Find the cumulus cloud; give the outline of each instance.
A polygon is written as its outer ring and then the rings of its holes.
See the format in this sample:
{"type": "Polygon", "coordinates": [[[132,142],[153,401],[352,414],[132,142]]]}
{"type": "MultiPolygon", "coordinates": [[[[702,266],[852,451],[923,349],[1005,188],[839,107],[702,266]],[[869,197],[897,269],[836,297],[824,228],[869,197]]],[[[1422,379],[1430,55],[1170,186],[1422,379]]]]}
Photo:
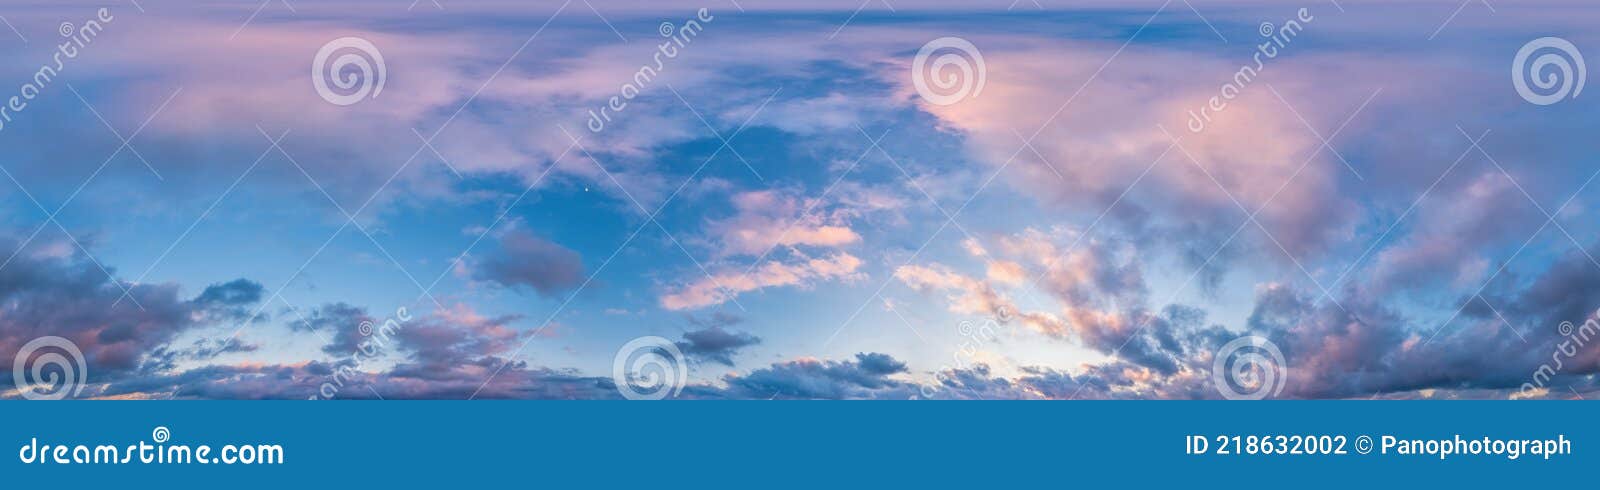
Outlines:
{"type": "MultiPolygon", "coordinates": [[[[322,349],[332,359],[273,365],[250,363],[235,365],[215,364],[177,370],[170,364],[116,381],[97,391],[94,396],[117,397],[153,394],[186,398],[297,399],[321,396],[325,398],[467,398],[475,393],[484,398],[541,397],[558,399],[565,388],[572,397],[606,397],[599,380],[581,377],[571,371],[529,367],[526,362],[506,359],[531,332],[510,327],[518,316],[486,316],[460,304],[380,330],[376,324],[368,335],[359,334],[359,323],[373,320],[363,309],[339,302],[317,308],[307,318],[290,324],[291,329],[333,332],[333,340],[322,349]],[[362,362],[352,362],[357,351],[363,353],[362,362]],[[360,347],[365,342],[382,342],[366,348],[360,347]]],[[[214,341],[202,340],[192,351],[214,349],[214,341]]]]}
{"type": "Polygon", "coordinates": [[[204,289],[201,294],[191,301],[202,310],[205,318],[196,320],[203,323],[216,322],[237,324],[254,323],[263,323],[271,320],[272,315],[253,306],[263,299],[264,287],[258,282],[241,278],[229,282],[211,285],[204,289]]]}
{"type": "Polygon", "coordinates": [[[225,283],[212,285],[206,288],[194,301],[197,305],[209,307],[228,306],[239,306],[253,304],[260,301],[262,297],[263,287],[260,283],[246,279],[239,279],[225,283]]]}
{"type": "Polygon", "coordinates": [[[848,227],[840,215],[824,216],[816,211],[816,204],[776,190],[747,191],[734,195],[732,199],[736,214],[728,219],[712,221],[707,228],[719,241],[720,255],[745,255],[758,256],[775,247],[805,246],[835,248],[860,242],[861,236],[848,227]]]}
{"type": "Polygon", "coordinates": [[[968,253],[984,260],[989,279],[966,275],[943,265],[901,267],[895,276],[908,286],[921,291],[946,291],[950,312],[983,315],[1020,322],[1026,328],[1054,339],[1067,340],[1115,358],[1130,368],[1165,377],[1186,375],[1198,366],[1198,356],[1228,338],[1225,328],[1207,324],[1204,310],[1172,304],[1159,312],[1148,311],[1141,264],[1115,240],[1083,238],[1071,230],[1043,231],[1030,229],[997,238],[991,251],[969,242],[968,253]],[[1042,310],[1020,308],[1010,295],[1021,281],[1008,279],[1018,276],[1039,280],[1035,286],[1050,295],[1042,310]],[[996,278],[995,268],[1015,270],[996,278]]]}
{"type": "Polygon", "coordinates": [[[474,277],[508,288],[524,287],[544,296],[553,296],[577,287],[583,282],[584,278],[581,256],[576,252],[519,228],[513,228],[500,236],[498,249],[481,259],[473,271],[474,277]]]}
{"type": "Polygon", "coordinates": [[[361,326],[365,323],[377,323],[363,308],[341,302],[318,306],[306,316],[300,316],[288,324],[292,331],[318,332],[326,334],[331,333],[331,342],[321,348],[323,352],[335,356],[350,356],[367,337],[361,334],[361,326]]]}
{"type": "MultiPolygon", "coordinates": [[[[1480,299],[1470,299],[1454,325],[1423,324],[1354,293],[1342,298],[1342,305],[1321,301],[1283,284],[1267,283],[1258,287],[1253,309],[1241,333],[1208,323],[1203,309],[1171,304],[1158,315],[1131,311],[1112,324],[1107,319],[1072,325],[1077,338],[1086,345],[1114,355],[1108,360],[1071,369],[1024,365],[1015,376],[997,376],[986,363],[933,373],[932,383],[918,383],[884,375],[860,377],[859,371],[909,374],[909,370],[886,356],[872,358],[883,368],[865,369],[875,362],[797,360],[723,378],[727,388],[719,395],[745,397],[770,396],[785,389],[803,398],[894,398],[913,395],[967,399],[1094,398],[1218,398],[1210,370],[1217,350],[1228,341],[1250,334],[1268,337],[1286,357],[1284,396],[1298,398],[1448,398],[1561,397],[1572,391],[1592,394],[1597,388],[1594,375],[1600,372],[1600,351],[1570,344],[1572,355],[1560,354],[1562,342],[1576,342],[1586,321],[1600,321],[1600,281],[1583,251],[1573,250],[1531,281],[1509,280],[1491,287],[1480,299]],[[1571,335],[1551,326],[1567,320],[1575,325],[1571,335]],[[1537,379],[1543,386],[1524,392],[1520,387],[1537,379]],[[1534,320],[1509,323],[1505,316],[1534,320]],[[1543,378],[1535,375],[1548,366],[1543,378]]],[[[981,282],[952,273],[927,269],[913,275],[918,284],[947,286],[963,295],[981,282]]]]}
{"type": "Polygon", "coordinates": [[[864,262],[850,254],[841,252],[824,258],[809,258],[801,257],[791,262],[767,261],[747,272],[732,270],[713,274],[709,277],[696,280],[686,286],[661,296],[659,302],[662,307],[671,310],[686,310],[721,304],[743,293],[774,287],[810,287],[819,282],[828,281],[851,280],[863,277],[858,270],[864,262]]]}
{"type": "Polygon", "coordinates": [[[399,349],[409,357],[409,362],[395,366],[395,376],[429,379],[451,371],[484,364],[485,360],[510,351],[531,332],[512,328],[510,323],[521,318],[514,315],[487,317],[462,304],[436,312],[432,316],[404,326],[396,335],[399,349]]]}
{"type": "Polygon", "coordinates": [[[969,253],[984,260],[985,277],[967,275],[941,264],[903,266],[896,270],[895,277],[908,286],[918,291],[946,291],[950,312],[1008,319],[1014,316],[1027,328],[1053,338],[1076,338],[1104,352],[1116,351],[1115,344],[1123,342],[1140,330],[1140,318],[1155,318],[1142,313],[1145,291],[1141,266],[1128,251],[1107,240],[1083,239],[1069,230],[1042,231],[1028,228],[1020,233],[999,237],[994,250],[985,249],[973,241],[965,245],[969,253]],[[1008,290],[1035,286],[1048,292],[1058,311],[1021,309],[1008,290]]]}
{"type": "MultiPolygon", "coordinates": [[[[983,52],[991,72],[983,96],[951,106],[927,106],[923,108],[968,136],[976,159],[997,164],[1011,160],[1020,146],[1016,130],[1043,127],[1033,143],[1040,155],[1025,151],[1015,156],[1011,182],[1045,202],[1081,209],[1103,209],[1118,201],[1110,216],[1133,229],[1163,230],[1166,235],[1193,225],[1220,227],[1237,224],[1238,210],[1234,198],[1252,211],[1271,201],[1258,218],[1294,253],[1321,249],[1349,218],[1345,202],[1337,193],[1337,180],[1345,170],[1337,161],[1311,157],[1320,143],[1265,86],[1251,86],[1199,134],[1187,131],[1187,113],[1204,105],[1239,62],[1199,53],[1179,52],[1135,46],[1119,52],[1118,62],[1099,69],[1115,45],[1031,40],[1021,46],[983,52]],[[1095,81],[1073,100],[1070,110],[1057,114],[1056,109],[1076,88],[1092,77],[1095,81]],[[1195,77],[1200,73],[1215,73],[1215,82],[1195,77]],[[1181,138],[1181,150],[1172,148],[1174,138],[1181,138]]],[[[1271,68],[1271,82],[1292,101],[1334,100],[1331,93],[1318,98],[1298,97],[1300,70],[1281,60],[1271,68]]],[[[1357,104],[1364,94],[1345,88],[1337,95],[1354,96],[1357,104]]]]}
{"type": "MultiPolygon", "coordinates": [[[[17,254],[0,272],[0,357],[5,366],[11,366],[19,349],[26,343],[43,336],[60,336],[72,342],[83,352],[92,384],[117,379],[136,372],[151,359],[148,355],[171,342],[181,334],[221,318],[231,318],[235,308],[259,300],[259,285],[246,281],[235,281],[208,289],[195,298],[183,299],[176,284],[132,284],[112,278],[92,260],[80,253],[40,254],[32,252],[49,244],[35,244],[17,254]]],[[[9,239],[0,240],[4,248],[16,250],[19,242],[9,239]]],[[[3,382],[9,385],[12,380],[7,376],[3,382]]]]}
{"type": "Polygon", "coordinates": [[[1023,367],[1023,375],[1011,379],[993,374],[990,365],[980,363],[969,368],[948,370],[935,374],[938,382],[922,394],[933,398],[980,399],[1096,399],[1112,398],[1116,392],[1108,381],[1090,372],[1076,377],[1067,372],[1041,367],[1023,367]]]}
{"type": "Polygon", "coordinates": [[[1289,366],[1285,395],[1308,398],[1335,398],[1364,396],[1499,398],[1520,393],[1523,384],[1538,382],[1532,396],[1550,397],[1551,388],[1587,391],[1595,389],[1593,375],[1600,372],[1600,351],[1578,347],[1585,343],[1555,327],[1565,320],[1579,326],[1597,317],[1593,305],[1600,304],[1600,282],[1595,282],[1594,266],[1581,251],[1573,250],[1521,288],[1522,281],[1510,280],[1495,285],[1482,295],[1457,299],[1463,312],[1448,321],[1419,321],[1373,300],[1353,294],[1342,299],[1342,306],[1328,302],[1316,303],[1305,294],[1279,284],[1262,285],[1248,323],[1249,331],[1269,338],[1281,348],[1289,366]],[[1535,375],[1548,365],[1543,380],[1535,375]]]}
{"type": "MultiPolygon", "coordinates": [[[[1001,237],[998,243],[1008,255],[1024,261],[1040,270],[1040,285],[1070,305],[1118,303],[1130,304],[1142,301],[1146,288],[1141,264],[1130,247],[1106,238],[1086,238],[1071,230],[1055,230],[1049,233],[1030,228],[1014,235],[1001,237]]],[[[990,272],[997,266],[1003,269],[1021,267],[1010,263],[998,262],[990,264],[990,272]]]]}
{"type": "Polygon", "coordinates": [[[1009,299],[1001,294],[987,282],[958,273],[944,266],[935,264],[931,266],[908,265],[897,268],[893,277],[915,290],[922,291],[948,291],[949,311],[954,313],[979,315],[995,317],[1006,317],[1017,311],[1015,304],[1009,299]]]}
{"type": "Polygon", "coordinates": [[[1479,284],[1490,273],[1488,257],[1483,254],[1486,246],[1511,240],[1522,240],[1532,233],[1542,217],[1516,189],[1513,181],[1498,172],[1489,172],[1477,176],[1464,186],[1420,204],[1412,221],[1414,225],[1400,242],[1377,253],[1369,281],[1378,292],[1437,286],[1458,289],[1479,284]]]}
{"type": "Polygon", "coordinates": [[[732,367],[734,365],[733,356],[743,349],[760,343],[762,339],[749,333],[726,330],[719,326],[713,326],[700,330],[686,332],[683,336],[684,340],[676,343],[679,349],[688,356],[707,362],[713,362],[732,367]]]}
{"type": "MultiPolygon", "coordinates": [[[[1533,281],[1511,279],[1498,283],[1481,297],[1460,298],[1464,312],[1449,325],[1419,323],[1378,302],[1359,288],[1338,298],[1341,303],[1316,299],[1279,282],[1260,285],[1243,333],[1208,323],[1205,310],[1185,305],[1168,305],[1159,314],[1146,312],[1139,289],[1115,274],[1096,280],[1097,265],[1069,260],[1044,260],[1061,252],[1027,232],[999,240],[998,252],[1033,258],[1020,260],[1035,267],[1062,267],[1042,275],[1059,277],[1042,285],[1062,304],[1058,334],[1113,357],[1108,362],[1082,366],[1080,374],[1054,373],[1049,368],[1025,367],[1023,377],[995,377],[984,367],[938,373],[939,382],[952,397],[1059,398],[1062,386],[1082,397],[1131,398],[1206,398],[1218,396],[1209,377],[1214,353],[1226,342],[1246,334],[1262,335],[1280,347],[1287,361],[1285,397],[1338,398],[1375,395],[1418,397],[1440,390],[1447,396],[1504,396],[1530,380],[1564,339],[1552,326],[1564,320],[1579,325],[1596,316],[1591,305],[1600,304],[1600,283],[1593,280],[1594,266],[1581,251],[1573,251],[1533,281]],[[1104,298],[1121,296],[1129,302],[1104,302],[1104,298]],[[1536,319],[1508,324],[1507,317],[1536,319]]],[[[916,289],[948,291],[952,311],[974,315],[1014,307],[993,284],[940,267],[906,267],[896,276],[916,289]]],[[[1589,376],[1600,370],[1600,358],[1589,349],[1561,359],[1560,369],[1546,376],[1554,382],[1590,387],[1589,376]]]]}
{"type": "Polygon", "coordinates": [[[803,359],[774,364],[743,375],[728,375],[723,378],[726,388],[716,393],[706,393],[712,390],[697,390],[698,394],[712,394],[725,397],[764,399],[773,397],[811,399],[881,398],[904,399],[915,393],[915,385],[895,377],[908,372],[905,364],[889,355],[878,353],[859,353],[852,360],[834,361],[803,359]]]}

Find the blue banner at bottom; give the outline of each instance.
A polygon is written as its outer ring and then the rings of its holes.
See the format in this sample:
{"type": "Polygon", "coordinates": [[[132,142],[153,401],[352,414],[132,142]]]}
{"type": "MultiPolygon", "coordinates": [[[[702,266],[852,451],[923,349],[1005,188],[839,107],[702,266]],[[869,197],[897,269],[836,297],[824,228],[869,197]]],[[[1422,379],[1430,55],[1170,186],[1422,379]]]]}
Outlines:
{"type": "Polygon", "coordinates": [[[648,486],[675,488],[981,488],[1110,486],[1365,488],[1407,485],[1464,486],[1564,484],[1592,486],[1600,429],[1594,418],[1600,405],[1588,402],[1352,401],[935,402],[756,402],[424,401],[378,402],[143,401],[137,402],[0,402],[0,460],[6,488],[83,487],[121,484],[150,488],[454,487],[481,482],[523,488],[614,488],[648,486]]]}

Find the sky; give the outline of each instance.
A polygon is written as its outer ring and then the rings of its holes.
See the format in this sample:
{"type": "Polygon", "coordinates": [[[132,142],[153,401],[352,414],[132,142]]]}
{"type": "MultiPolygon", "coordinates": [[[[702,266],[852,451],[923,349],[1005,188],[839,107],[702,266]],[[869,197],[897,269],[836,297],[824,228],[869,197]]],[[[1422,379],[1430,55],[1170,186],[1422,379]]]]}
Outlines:
{"type": "Polygon", "coordinates": [[[1330,398],[1592,398],[1600,395],[1600,350],[1584,346],[1600,324],[1600,264],[1595,97],[1583,95],[1583,53],[1600,53],[1599,9],[1584,2],[1331,1],[669,1],[204,2],[134,0],[97,2],[8,2],[0,11],[0,152],[0,364],[17,367],[0,385],[0,398],[29,398],[66,378],[71,397],[142,399],[605,399],[647,397],[710,399],[1061,399],[1330,398]],[[64,338],[77,365],[43,362],[31,341],[64,338]]]}

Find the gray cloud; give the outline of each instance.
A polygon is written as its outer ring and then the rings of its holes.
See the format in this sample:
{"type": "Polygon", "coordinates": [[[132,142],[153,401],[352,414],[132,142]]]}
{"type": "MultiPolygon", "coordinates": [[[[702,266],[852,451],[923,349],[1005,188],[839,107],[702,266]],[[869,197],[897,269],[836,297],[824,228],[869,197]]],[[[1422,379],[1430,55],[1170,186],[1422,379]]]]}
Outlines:
{"type": "Polygon", "coordinates": [[[729,398],[764,399],[776,396],[782,398],[824,399],[871,398],[906,399],[917,391],[914,385],[890,377],[908,372],[906,365],[893,357],[879,353],[859,353],[852,360],[826,361],[805,359],[778,363],[741,375],[728,375],[721,380],[728,386],[723,389],[703,387],[685,391],[693,395],[729,398]]]}
{"type": "Polygon", "coordinates": [[[288,324],[291,330],[296,331],[331,333],[331,343],[322,347],[323,352],[336,356],[348,356],[353,354],[366,337],[360,333],[361,324],[368,322],[378,322],[363,308],[340,302],[323,305],[314,309],[306,316],[300,316],[288,324]]]}
{"type": "Polygon", "coordinates": [[[583,280],[583,267],[580,255],[576,252],[522,230],[514,228],[500,237],[500,249],[491,253],[478,264],[474,271],[475,278],[492,282],[508,288],[525,287],[545,296],[552,296],[577,287],[583,280]]]}
{"type": "Polygon", "coordinates": [[[714,362],[732,367],[734,363],[732,358],[739,350],[760,343],[762,339],[749,333],[726,330],[719,326],[713,326],[700,330],[686,332],[683,336],[684,340],[676,343],[681,351],[692,358],[707,362],[714,362]]]}
{"type": "MultiPolygon", "coordinates": [[[[19,251],[0,271],[0,357],[0,364],[11,366],[21,345],[43,336],[60,336],[73,342],[85,355],[90,383],[115,380],[141,370],[148,363],[153,366],[163,365],[162,359],[147,357],[173,341],[180,334],[220,318],[232,316],[237,308],[259,300],[259,294],[251,294],[253,283],[241,280],[210,288],[194,299],[181,298],[176,284],[133,284],[114,280],[94,262],[76,251],[64,255],[47,251],[51,247],[37,242],[20,251],[16,240],[0,238],[0,249],[19,251]]],[[[199,346],[190,355],[211,354],[243,347],[199,346]]],[[[9,387],[12,377],[3,377],[2,383],[9,387]]]]}

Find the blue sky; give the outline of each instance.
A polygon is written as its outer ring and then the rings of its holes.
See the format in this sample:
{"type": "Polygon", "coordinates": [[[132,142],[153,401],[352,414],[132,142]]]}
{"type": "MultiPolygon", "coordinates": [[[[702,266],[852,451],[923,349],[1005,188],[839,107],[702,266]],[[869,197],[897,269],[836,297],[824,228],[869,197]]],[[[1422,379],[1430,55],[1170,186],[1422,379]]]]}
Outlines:
{"type": "Polygon", "coordinates": [[[0,6],[0,79],[26,84],[53,53],[63,21],[80,27],[103,7],[115,20],[0,130],[6,181],[0,181],[0,253],[13,256],[1,270],[0,361],[44,334],[70,339],[87,357],[89,397],[301,398],[314,396],[363,338],[351,330],[404,308],[415,317],[339,398],[613,398],[616,351],[639,336],[663,336],[688,354],[686,398],[1207,398],[1219,396],[1211,362],[1228,340],[1256,334],[1285,355],[1283,397],[1574,397],[1594,393],[1600,354],[1581,349],[1535,390],[1519,390],[1567,338],[1556,326],[1589,321],[1600,304],[1593,187],[1595,110],[1590,96],[1539,106],[1522,98],[1506,75],[1519,48],[1547,35],[1599,53],[1594,8],[1573,1],[1509,5],[1447,2],[1108,2],[1073,7],[1029,2],[968,8],[931,2],[652,4],[560,1],[534,7],[494,3],[282,2],[248,5],[156,1],[0,6]],[[320,97],[308,69],[320,47],[345,36],[368,40],[382,55],[383,90],[344,106],[320,97]],[[920,47],[952,35],[970,42],[983,57],[983,90],[944,106],[919,93],[912,70],[920,47]],[[600,132],[588,120],[655,58],[664,22],[678,28],[697,16],[710,19],[600,132]],[[1256,54],[1260,31],[1311,18],[1200,132],[1189,122],[1256,54]],[[998,335],[975,342],[963,327],[999,316],[998,335]]]}

